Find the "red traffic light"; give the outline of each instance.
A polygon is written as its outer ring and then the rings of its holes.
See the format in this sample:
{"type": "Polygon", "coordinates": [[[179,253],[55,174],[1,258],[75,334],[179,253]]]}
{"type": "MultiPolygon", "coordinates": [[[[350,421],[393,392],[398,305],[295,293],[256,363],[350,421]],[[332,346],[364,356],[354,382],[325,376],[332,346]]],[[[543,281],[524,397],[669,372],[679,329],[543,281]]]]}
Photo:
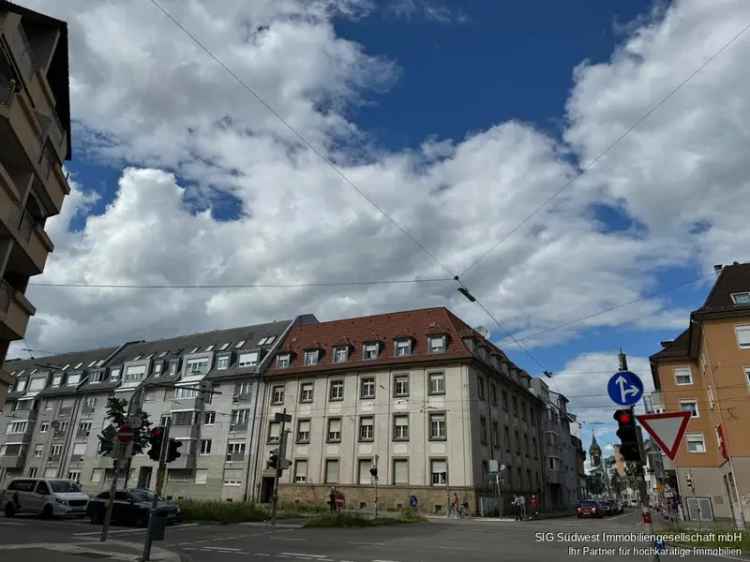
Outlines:
{"type": "Polygon", "coordinates": [[[620,423],[625,424],[630,424],[631,420],[631,415],[627,413],[624,413],[619,416],[619,419],[620,423]]]}
{"type": "Polygon", "coordinates": [[[633,419],[632,415],[629,411],[625,410],[617,410],[613,417],[619,423],[623,425],[629,425],[632,423],[633,419]]]}
{"type": "Polygon", "coordinates": [[[157,427],[152,429],[150,433],[151,437],[157,438],[162,436],[162,429],[161,427],[157,427]]]}

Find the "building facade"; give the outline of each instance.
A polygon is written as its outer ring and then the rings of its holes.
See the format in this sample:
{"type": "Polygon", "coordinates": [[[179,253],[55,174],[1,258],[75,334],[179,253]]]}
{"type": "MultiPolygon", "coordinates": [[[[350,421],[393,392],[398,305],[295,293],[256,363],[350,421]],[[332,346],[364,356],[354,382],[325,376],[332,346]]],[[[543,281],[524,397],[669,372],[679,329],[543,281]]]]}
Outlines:
{"type": "Polygon", "coordinates": [[[29,278],[42,272],[48,255],[53,249],[53,244],[44,230],[46,219],[59,213],[69,188],[62,170],[62,162],[70,157],[70,127],[67,28],[66,23],[6,2],[0,2],[0,266],[0,410],[11,382],[8,372],[2,367],[10,342],[24,337],[29,318],[34,315],[35,309],[25,296],[29,278]]]}
{"type": "Polygon", "coordinates": [[[683,510],[691,520],[731,519],[738,523],[750,520],[750,435],[747,430],[750,425],[750,311],[750,264],[735,264],[716,268],[718,276],[703,306],[691,314],[689,327],[673,341],[662,343],[663,349],[650,357],[656,394],[651,400],[668,412],[682,410],[691,412],[688,428],[674,463],[683,510]]]}

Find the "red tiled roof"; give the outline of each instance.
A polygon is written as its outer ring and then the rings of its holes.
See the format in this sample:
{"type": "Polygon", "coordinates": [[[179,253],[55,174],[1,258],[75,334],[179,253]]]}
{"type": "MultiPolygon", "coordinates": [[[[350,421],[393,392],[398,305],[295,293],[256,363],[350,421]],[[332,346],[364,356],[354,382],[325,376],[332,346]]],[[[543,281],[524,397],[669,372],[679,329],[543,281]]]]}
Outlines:
{"type": "Polygon", "coordinates": [[[336,368],[347,368],[382,365],[397,363],[409,364],[435,360],[471,359],[473,355],[462,342],[462,336],[477,333],[445,308],[441,307],[391,313],[325,322],[309,325],[298,325],[292,328],[276,354],[295,353],[296,357],[289,368],[278,369],[273,362],[266,374],[271,375],[310,373],[336,368]],[[447,347],[444,353],[429,353],[427,347],[427,334],[447,334],[447,347]],[[412,356],[398,357],[394,354],[394,340],[406,336],[413,338],[412,356]],[[381,340],[384,344],[377,360],[362,360],[362,344],[381,340]],[[333,362],[333,348],[347,340],[352,347],[350,360],[342,364],[333,362]],[[322,352],[318,365],[313,366],[303,366],[304,349],[319,348],[322,352]]]}

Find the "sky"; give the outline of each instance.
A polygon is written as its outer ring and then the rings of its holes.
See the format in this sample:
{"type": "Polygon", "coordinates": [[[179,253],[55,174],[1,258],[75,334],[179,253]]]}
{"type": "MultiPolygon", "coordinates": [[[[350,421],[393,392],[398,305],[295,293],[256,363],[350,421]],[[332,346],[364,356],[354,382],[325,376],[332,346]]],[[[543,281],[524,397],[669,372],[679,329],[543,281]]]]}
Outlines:
{"type": "Polygon", "coordinates": [[[711,287],[713,264],[748,260],[750,168],[746,155],[750,118],[745,54],[750,47],[750,33],[735,36],[750,22],[750,5],[742,0],[507,2],[420,0],[232,0],[84,1],[27,0],[20,3],[69,22],[74,156],[66,165],[73,187],[60,215],[47,222],[56,249],[29,294],[37,309],[24,341],[12,345],[11,356],[38,355],[314,314],[322,320],[431,306],[447,306],[473,326],[482,326],[530,374],[552,371],[551,386],[569,396],[571,410],[581,418],[586,446],[594,429],[608,452],[615,435],[605,383],[617,367],[617,350],[622,348],[648,388],[653,388],[647,357],[682,330],[711,287]],[[366,286],[177,290],[49,287],[38,284],[286,284],[446,278],[457,275],[491,314],[460,296],[453,281],[366,286]],[[155,4],[161,5],[227,67],[198,48],[155,4]]]}

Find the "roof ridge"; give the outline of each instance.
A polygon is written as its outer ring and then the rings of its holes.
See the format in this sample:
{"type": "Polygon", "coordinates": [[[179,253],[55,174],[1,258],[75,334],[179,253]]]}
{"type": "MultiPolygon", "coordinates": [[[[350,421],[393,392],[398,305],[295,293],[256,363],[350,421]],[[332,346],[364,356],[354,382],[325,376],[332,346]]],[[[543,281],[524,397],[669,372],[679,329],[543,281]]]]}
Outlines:
{"type": "Polygon", "coordinates": [[[431,307],[403,310],[392,312],[387,312],[362,316],[357,316],[332,320],[321,321],[315,326],[324,326],[328,324],[332,324],[350,321],[359,321],[376,318],[400,315],[412,313],[445,310],[449,310],[444,306],[437,306],[435,307],[431,307]]]}

